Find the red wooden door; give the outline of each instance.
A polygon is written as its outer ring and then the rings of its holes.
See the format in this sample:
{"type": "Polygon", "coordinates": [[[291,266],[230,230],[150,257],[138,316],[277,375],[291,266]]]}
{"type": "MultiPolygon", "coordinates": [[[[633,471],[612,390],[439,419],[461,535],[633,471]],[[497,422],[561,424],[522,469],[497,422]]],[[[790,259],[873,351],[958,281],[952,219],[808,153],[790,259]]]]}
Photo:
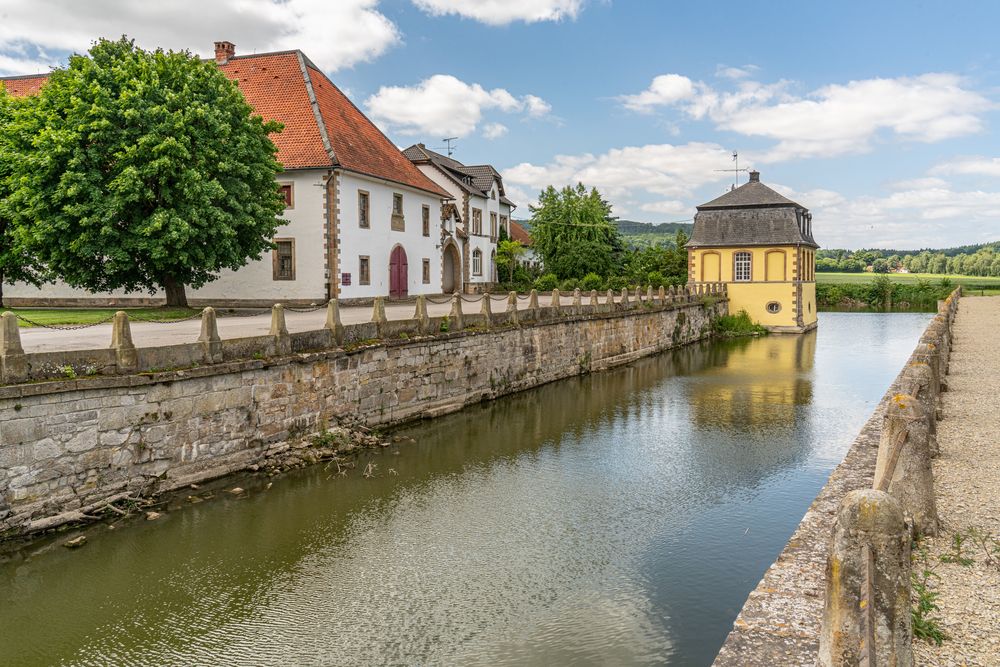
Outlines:
{"type": "Polygon", "coordinates": [[[408,293],[408,268],[406,254],[402,246],[398,246],[391,252],[390,259],[389,275],[390,279],[389,293],[390,297],[399,298],[406,297],[408,293]]]}

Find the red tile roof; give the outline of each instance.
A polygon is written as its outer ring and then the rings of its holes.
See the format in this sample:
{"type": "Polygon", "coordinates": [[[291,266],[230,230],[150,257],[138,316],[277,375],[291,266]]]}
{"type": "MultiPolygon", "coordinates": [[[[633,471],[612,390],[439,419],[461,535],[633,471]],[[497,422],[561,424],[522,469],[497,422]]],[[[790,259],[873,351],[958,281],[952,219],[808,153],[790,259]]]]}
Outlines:
{"type": "Polygon", "coordinates": [[[531,236],[520,224],[512,220],[510,222],[511,240],[520,242],[522,246],[531,246],[533,243],[531,236]]]}
{"type": "MultiPolygon", "coordinates": [[[[276,120],[284,124],[284,131],[272,137],[278,149],[278,159],[286,169],[319,168],[335,166],[427,191],[443,198],[453,198],[423,173],[314,65],[299,50],[235,57],[218,67],[226,76],[235,81],[257,114],[268,120],[276,120]],[[302,70],[307,74],[316,102],[315,108],[302,70]]],[[[31,77],[0,78],[11,94],[17,96],[36,94],[47,78],[47,74],[31,77]]]]}

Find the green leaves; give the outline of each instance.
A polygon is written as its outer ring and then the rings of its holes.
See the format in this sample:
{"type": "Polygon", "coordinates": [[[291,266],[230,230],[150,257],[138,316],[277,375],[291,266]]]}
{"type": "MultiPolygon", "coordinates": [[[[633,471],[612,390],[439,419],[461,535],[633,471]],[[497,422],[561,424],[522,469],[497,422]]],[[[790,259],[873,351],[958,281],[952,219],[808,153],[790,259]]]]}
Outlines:
{"type": "Polygon", "coordinates": [[[614,224],[610,206],[594,188],[588,192],[582,183],[573,188],[568,186],[559,191],[550,186],[539,195],[539,206],[530,206],[533,247],[542,258],[546,269],[561,278],[579,278],[591,272],[606,276],[613,271],[622,248],[621,238],[614,224]]]}
{"type": "Polygon", "coordinates": [[[222,268],[237,269],[269,249],[284,207],[273,178],[281,169],[270,134],[281,130],[281,125],[257,118],[239,90],[214,65],[185,52],[143,51],[127,38],[96,43],[87,56],[73,56],[67,69],[54,72],[36,99],[20,107],[13,122],[0,125],[0,145],[8,144],[12,165],[6,206],[23,249],[67,284],[95,291],[119,289],[152,291],[168,282],[196,287],[214,279],[222,268]]]}

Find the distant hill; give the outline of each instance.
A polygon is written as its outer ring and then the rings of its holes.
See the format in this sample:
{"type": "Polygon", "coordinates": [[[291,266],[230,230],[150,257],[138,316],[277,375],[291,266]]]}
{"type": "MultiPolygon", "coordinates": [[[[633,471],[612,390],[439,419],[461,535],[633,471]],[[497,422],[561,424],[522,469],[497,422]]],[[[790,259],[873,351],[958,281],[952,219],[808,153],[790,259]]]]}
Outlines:
{"type": "MultiPolygon", "coordinates": [[[[687,235],[691,235],[693,223],[648,223],[629,220],[617,220],[616,223],[621,234],[628,239],[645,243],[672,240],[679,229],[687,235]]],[[[514,220],[530,232],[531,226],[530,220],[514,220]]]]}

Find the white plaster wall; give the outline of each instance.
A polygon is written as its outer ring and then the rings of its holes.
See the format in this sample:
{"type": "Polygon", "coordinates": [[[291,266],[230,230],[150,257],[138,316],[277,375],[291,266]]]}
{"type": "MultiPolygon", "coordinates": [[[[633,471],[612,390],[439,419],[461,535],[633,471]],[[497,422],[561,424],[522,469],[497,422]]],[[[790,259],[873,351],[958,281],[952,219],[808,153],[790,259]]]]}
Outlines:
{"type": "MultiPolygon", "coordinates": [[[[325,170],[303,170],[283,173],[276,180],[280,183],[291,183],[293,187],[293,208],[287,209],[282,217],[289,222],[278,229],[276,238],[295,238],[295,280],[273,280],[272,252],[267,250],[258,261],[252,261],[238,271],[224,270],[216,280],[198,289],[187,288],[188,299],[239,300],[305,300],[321,302],[326,301],[325,282],[324,201],[323,197],[325,170]]],[[[122,291],[93,293],[58,282],[37,287],[20,283],[4,287],[4,297],[36,299],[86,299],[163,298],[163,293],[128,292],[122,291]]]]}
{"type": "Polygon", "coordinates": [[[392,249],[397,245],[402,245],[406,253],[408,266],[408,295],[441,293],[441,264],[440,233],[441,199],[429,193],[385,181],[373,179],[355,173],[341,172],[338,181],[340,273],[351,273],[351,286],[340,284],[340,297],[346,299],[389,295],[389,259],[392,249]],[[403,193],[405,231],[391,230],[392,193],[403,193]],[[358,190],[369,192],[370,228],[361,228],[358,223],[358,190]],[[370,258],[370,285],[359,285],[359,257],[364,255],[370,258]],[[422,236],[422,209],[423,205],[430,206],[430,236],[422,236]],[[422,261],[425,257],[430,260],[430,284],[422,283],[422,261]]]}

